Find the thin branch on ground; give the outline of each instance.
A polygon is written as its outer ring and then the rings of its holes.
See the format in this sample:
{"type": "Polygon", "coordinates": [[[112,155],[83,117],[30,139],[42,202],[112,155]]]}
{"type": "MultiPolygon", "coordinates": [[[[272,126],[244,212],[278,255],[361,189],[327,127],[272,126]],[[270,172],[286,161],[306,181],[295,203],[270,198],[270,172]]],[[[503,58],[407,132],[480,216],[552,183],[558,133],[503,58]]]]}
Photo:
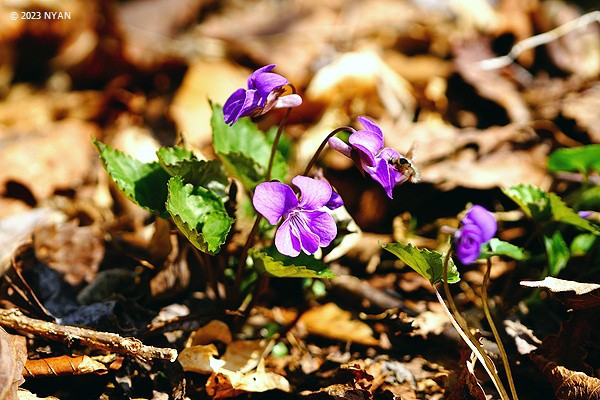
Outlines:
{"type": "Polygon", "coordinates": [[[518,42],[511,48],[510,52],[506,55],[479,61],[479,65],[482,69],[489,70],[497,69],[507,67],[513,62],[525,51],[551,42],[556,40],[570,32],[580,29],[594,22],[600,22],[600,11],[594,11],[583,15],[547,32],[524,39],[518,42]]]}
{"type": "Polygon", "coordinates": [[[115,333],[103,332],[85,328],[70,326],[65,326],[58,324],[27,317],[19,309],[0,309],[0,325],[21,331],[45,337],[54,340],[65,342],[69,344],[77,342],[82,345],[98,349],[134,356],[143,360],[148,361],[154,359],[163,359],[174,361],[177,359],[178,354],[175,349],[167,348],[161,348],[144,345],[140,340],[130,337],[123,337],[115,333]]]}

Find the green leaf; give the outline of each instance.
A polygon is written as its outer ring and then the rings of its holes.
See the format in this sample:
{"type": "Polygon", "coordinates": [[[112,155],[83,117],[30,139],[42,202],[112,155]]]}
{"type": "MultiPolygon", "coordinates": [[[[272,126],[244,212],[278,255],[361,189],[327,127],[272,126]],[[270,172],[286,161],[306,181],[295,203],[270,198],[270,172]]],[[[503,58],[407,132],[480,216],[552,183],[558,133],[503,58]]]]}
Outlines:
{"type": "Polygon", "coordinates": [[[176,225],[192,244],[202,251],[213,254],[217,252],[225,240],[233,222],[226,212],[221,198],[211,190],[200,186],[195,187],[191,184],[184,184],[180,177],[174,176],[168,181],[168,195],[166,207],[176,225]]]}
{"type": "Polygon", "coordinates": [[[174,146],[172,147],[162,147],[157,150],[157,154],[160,164],[167,169],[166,167],[169,165],[176,164],[181,161],[197,159],[191,150],[178,146],[174,146]]]}
{"type": "Polygon", "coordinates": [[[118,150],[113,149],[109,146],[93,138],[91,140],[99,153],[102,165],[120,190],[131,200],[146,210],[160,216],[167,218],[169,215],[165,208],[165,202],[167,198],[167,183],[169,179],[169,174],[162,168],[158,162],[144,163],[129,156],[118,150]]]}
{"type": "Polygon", "coordinates": [[[552,217],[548,198],[546,192],[538,188],[531,185],[520,185],[502,189],[503,192],[514,201],[515,201],[524,212],[528,216],[535,219],[541,223],[548,222],[552,217]]]}
{"type": "Polygon", "coordinates": [[[157,152],[160,165],[172,176],[180,176],[185,183],[190,183],[196,186],[201,186],[213,189],[216,187],[222,192],[228,184],[228,178],[222,163],[218,160],[198,160],[189,150],[176,146],[174,147],[162,147],[157,152]]]}
{"type": "Polygon", "coordinates": [[[560,197],[553,193],[548,193],[536,187],[529,185],[520,185],[505,189],[502,189],[504,193],[519,205],[526,215],[535,219],[542,225],[551,221],[556,221],[572,225],[596,234],[600,236],[600,229],[593,225],[588,221],[582,218],[572,209],[565,204],[560,197]]]}
{"type": "Polygon", "coordinates": [[[571,243],[570,251],[573,256],[578,255],[583,255],[590,251],[598,239],[595,235],[587,233],[583,233],[575,237],[571,243]]]}
{"type": "Polygon", "coordinates": [[[548,169],[550,172],[565,171],[578,171],[585,175],[587,175],[592,170],[600,171],[600,145],[596,144],[572,148],[565,148],[557,150],[548,158],[548,169]]]}
{"type": "MultiPolygon", "coordinates": [[[[211,102],[212,112],[211,123],[213,135],[213,145],[216,153],[231,173],[239,179],[245,187],[251,190],[258,184],[264,181],[271,151],[271,145],[263,133],[247,118],[241,118],[232,127],[225,123],[221,106],[211,102]]],[[[276,153],[271,174],[272,179],[284,181],[287,171],[287,164],[285,159],[278,151],[276,153]]]]}
{"type": "MultiPolygon", "coordinates": [[[[381,247],[397,256],[402,261],[428,280],[433,284],[443,281],[443,265],[445,255],[435,251],[430,251],[426,249],[420,249],[410,244],[405,244],[398,242],[389,244],[380,244],[381,247]]],[[[447,273],[448,283],[457,283],[460,279],[458,271],[452,259],[450,257],[448,261],[447,273]]]]}
{"type": "Polygon", "coordinates": [[[510,243],[500,240],[496,238],[492,238],[488,243],[489,244],[490,252],[494,255],[501,255],[510,257],[517,260],[521,260],[525,259],[525,255],[523,249],[510,243]]]}
{"type": "Polygon", "coordinates": [[[544,236],[544,241],[548,257],[549,271],[549,275],[554,277],[558,275],[561,270],[566,266],[570,257],[570,253],[566,243],[560,233],[557,230],[551,238],[544,236]]]}
{"type": "Polygon", "coordinates": [[[588,209],[600,208],[600,185],[596,185],[592,187],[582,191],[579,197],[580,205],[581,208],[588,209]]]}
{"type": "Polygon", "coordinates": [[[253,248],[249,250],[248,254],[253,260],[255,270],[260,274],[270,276],[291,278],[289,277],[306,278],[335,278],[336,276],[332,271],[327,268],[325,264],[311,256],[302,253],[297,257],[294,258],[282,255],[272,248],[258,250],[253,248]]]}

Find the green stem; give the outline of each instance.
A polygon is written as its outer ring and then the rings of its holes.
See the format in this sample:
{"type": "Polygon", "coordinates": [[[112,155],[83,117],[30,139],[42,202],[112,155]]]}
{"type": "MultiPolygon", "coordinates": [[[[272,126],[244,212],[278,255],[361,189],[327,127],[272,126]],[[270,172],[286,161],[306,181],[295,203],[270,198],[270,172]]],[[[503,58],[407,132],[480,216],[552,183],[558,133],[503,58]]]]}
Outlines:
{"type": "Polygon", "coordinates": [[[270,181],[271,177],[271,172],[273,165],[278,143],[280,138],[283,131],[283,128],[291,112],[292,108],[287,108],[283,118],[279,126],[273,142],[267,170],[265,176],[265,180],[266,182],[270,181]]]}
{"type": "Polygon", "coordinates": [[[448,263],[452,249],[450,249],[446,255],[443,266],[443,284],[447,299],[455,319],[457,323],[472,344],[467,343],[471,349],[475,348],[477,350],[475,354],[482,364],[493,382],[502,400],[510,400],[506,391],[497,373],[494,365],[490,359],[485,353],[478,341],[470,331],[465,321],[460,314],[453,300],[447,280],[447,269],[448,263]]]}
{"type": "Polygon", "coordinates": [[[220,294],[218,284],[212,264],[206,254],[201,252],[194,245],[190,245],[197,259],[202,265],[207,273],[208,279],[212,288],[214,292],[217,303],[220,304],[222,300],[220,294]]]}
{"type": "Polygon", "coordinates": [[[253,226],[249,234],[246,242],[242,250],[239,261],[233,288],[233,303],[235,307],[239,293],[239,290],[243,276],[244,267],[246,266],[246,260],[248,253],[249,248],[253,245],[259,226],[262,217],[259,213],[256,218],[253,226]]]}
{"type": "Polygon", "coordinates": [[[309,162],[303,174],[304,176],[308,176],[308,174],[316,162],[320,154],[327,144],[329,139],[339,132],[342,131],[348,131],[353,132],[357,131],[353,128],[348,126],[344,126],[334,130],[330,133],[327,136],[323,141],[309,162]]]}
{"type": "MultiPolygon", "coordinates": [[[[237,303],[237,299],[240,285],[243,277],[243,273],[249,248],[254,244],[262,217],[259,213],[256,218],[253,226],[241,253],[234,283],[233,291],[233,304],[237,303]]],[[[271,174],[278,143],[283,131],[283,128],[291,112],[292,108],[287,108],[283,118],[280,123],[273,142],[268,165],[265,175],[265,183],[271,180],[271,174]]],[[[295,94],[296,90],[294,86],[290,84],[293,93],[295,94]]]]}
{"type": "Polygon", "coordinates": [[[486,318],[490,326],[499,350],[506,373],[512,396],[513,396],[513,400],[518,400],[511,371],[506,352],[492,318],[487,301],[487,287],[490,279],[491,263],[491,258],[488,258],[487,263],[487,269],[484,278],[481,297],[482,299],[483,307],[486,318]]]}

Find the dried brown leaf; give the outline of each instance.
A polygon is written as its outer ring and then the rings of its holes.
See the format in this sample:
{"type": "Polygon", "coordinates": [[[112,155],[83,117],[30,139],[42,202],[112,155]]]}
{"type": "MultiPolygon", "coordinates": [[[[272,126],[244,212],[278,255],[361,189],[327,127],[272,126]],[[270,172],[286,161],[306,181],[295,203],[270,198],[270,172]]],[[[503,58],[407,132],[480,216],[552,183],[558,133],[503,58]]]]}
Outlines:
{"type": "MultiPolygon", "coordinates": [[[[548,43],[546,48],[551,59],[558,67],[567,72],[575,74],[585,78],[596,78],[600,72],[600,30],[596,24],[591,24],[570,32],[559,38],[548,43]]],[[[575,5],[560,1],[551,1],[549,2],[541,2],[539,16],[536,22],[540,25],[541,31],[548,31],[581,16],[580,8],[575,5]]]]}
{"type": "Polygon", "coordinates": [[[469,349],[463,349],[461,352],[461,359],[460,364],[461,366],[456,387],[452,393],[448,398],[448,400],[461,400],[465,399],[486,400],[486,396],[475,375],[475,365],[477,361],[476,355],[469,349]]]}
{"type": "Polygon", "coordinates": [[[589,376],[582,372],[571,370],[560,365],[541,356],[534,356],[531,358],[551,383],[558,400],[596,400],[600,399],[600,379],[589,376]]]}
{"type": "Polygon", "coordinates": [[[24,369],[24,376],[29,377],[72,375],[86,374],[90,373],[103,374],[107,372],[107,367],[103,364],[87,356],[72,357],[68,356],[55,357],[33,360],[28,360],[24,369]]]}
{"type": "MultiPolygon", "coordinates": [[[[40,200],[48,198],[57,190],[73,189],[82,184],[86,176],[91,170],[94,151],[89,136],[97,136],[98,130],[95,125],[71,119],[46,126],[35,135],[16,136],[2,147],[0,151],[0,185],[3,186],[12,181],[24,186],[30,191],[35,200],[40,200]]],[[[3,136],[0,128],[0,137],[3,136]]]]}
{"type": "Polygon", "coordinates": [[[218,350],[214,344],[210,344],[208,345],[196,345],[184,349],[179,353],[178,360],[182,366],[184,371],[189,371],[204,374],[210,374],[224,365],[224,362],[215,358],[214,356],[218,356],[218,350]]]}
{"type": "Polygon", "coordinates": [[[489,42],[482,39],[455,44],[453,49],[455,54],[455,64],[458,71],[465,80],[465,81],[474,86],[479,94],[483,97],[493,101],[505,108],[509,118],[512,122],[519,123],[525,123],[531,121],[531,116],[528,108],[524,100],[513,82],[504,77],[499,70],[485,70],[481,68],[478,62],[482,60],[495,57],[495,54],[491,51],[489,42]]]}
{"type": "Polygon", "coordinates": [[[15,346],[13,338],[0,326],[0,365],[2,366],[0,369],[0,400],[16,400],[18,386],[24,381],[23,376],[23,366],[27,358],[27,354],[15,346]]]}
{"type": "Polygon", "coordinates": [[[368,345],[379,345],[381,342],[373,337],[373,331],[370,326],[360,321],[353,319],[351,313],[341,309],[334,303],[328,303],[322,306],[315,307],[303,314],[299,321],[299,324],[304,324],[309,333],[327,337],[338,340],[348,341],[368,345]]]}
{"type": "Polygon", "coordinates": [[[206,385],[206,389],[208,394],[216,399],[232,397],[245,392],[263,392],[277,389],[287,392],[291,391],[290,385],[286,378],[273,372],[265,371],[264,361],[262,358],[255,371],[244,373],[240,371],[231,371],[224,368],[219,370],[211,375],[206,385]]]}
{"type": "Polygon", "coordinates": [[[600,285],[592,283],[582,283],[574,281],[566,280],[551,277],[547,277],[541,281],[523,281],[519,284],[523,286],[537,288],[546,288],[558,298],[562,303],[575,310],[597,310],[600,306],[600,285]]]}
{"type": "Polygon", "coordinates": [[[600,143],[600,115],[597,110],[600,109],[600,83],[594,83],[592,86],[579,93],[569,93],[562,103],[562,112],[564,116],[574,119],[579,127],[586,132],[594,143],[600,143]]]}
{"type": "Polygon", "coordinates": [[[232,341],[232,335],[228,325],[224,322],[220,320],[212,320],[210,322],[191,334],[190,337],[191,346],[202,345],[206,345],[212,342],[218,341],[229,345],[232,341]]]}
{"type": "Polygon", "coordinates": [[[90,282],[94,279],[99,266],[104,256],[104,241],[101,230],[95,226],[78,226],[78,221],[74,220],[63,225],[56,225],[38,228],[35,232],[33,241],[35,250],[36,258],[50,266],[56,270],[65,274],[65,281],[73,285],[78,285],[83,281],[90,282]]]}

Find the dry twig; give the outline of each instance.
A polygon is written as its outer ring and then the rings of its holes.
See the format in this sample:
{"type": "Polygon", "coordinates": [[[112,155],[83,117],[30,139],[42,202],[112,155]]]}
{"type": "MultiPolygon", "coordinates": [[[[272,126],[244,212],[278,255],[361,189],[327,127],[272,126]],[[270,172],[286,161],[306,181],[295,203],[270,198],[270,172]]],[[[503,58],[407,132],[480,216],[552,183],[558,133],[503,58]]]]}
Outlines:
{"type": "Polygon", "coordinates": [[[0,325],[21,331],[38,335],[55,340],[67,342],[69,344],[78,342],[83,345],[103,350],[134,356],[146,361],[156,358],[173,361],[177,358],[178,354],[175,349],[167,348],[160,348],[144,345],[139,339],[123,337],[114,333],[102,332],[84,328],[69,326],[65,326],[54,323],[31,318],[24,315],[17,309],[0,309],[0,325]]]}
{"type": "Polygon", "coordinates": [[[600,22],[600,11],[594,11],[583,15],[547,32],[524,39],[515,44],[507,55],[489,59],[482,60],[478,63],[482,69],[489,70],[503,68],[509,65],[525,51],[553,41],[570,32],[586,26],[594,22],[600,22]]]}

